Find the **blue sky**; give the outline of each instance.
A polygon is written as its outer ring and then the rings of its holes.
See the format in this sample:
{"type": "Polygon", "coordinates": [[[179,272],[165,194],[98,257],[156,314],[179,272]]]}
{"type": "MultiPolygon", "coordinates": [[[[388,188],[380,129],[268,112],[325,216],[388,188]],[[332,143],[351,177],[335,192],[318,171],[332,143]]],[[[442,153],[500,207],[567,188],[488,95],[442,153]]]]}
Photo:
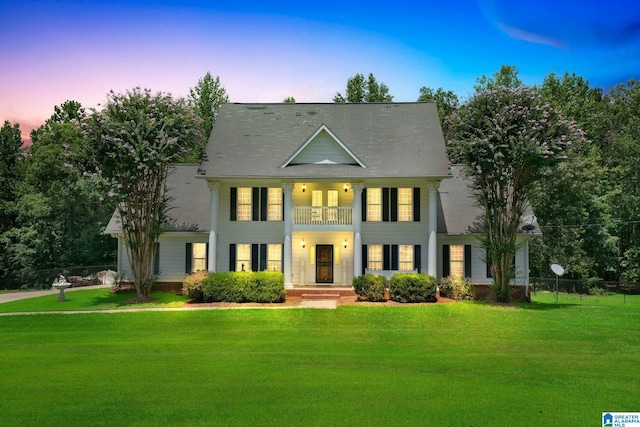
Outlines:
{"type": "Polygon", "coordinates": [[[138,85],[184,97],[207,71],[220,78],[233,102],[279,102],[291,95],[299,102],[330,102],[337,91],[343,92],[348,78],[357,73],[372,74],[388,85],[395,101],[416,101],[421,86],[452,90],[464,98],[472,92],[476,78],[496,72],[502,64],[516,65],[525,84],[540,84],[549,72],[574,72],[602,89],[640,77],[640,1],[623,0],[608,2],[549,1],[516,2],[503,0],[466,0],[455,2],[386,2],[200,1],[45,1],[0,2],[0,121],[19,122],[25,135],[51,115],[55,106],[70,98],[93,108],[105,100],[108,90],[121,92],[138,85]]]}

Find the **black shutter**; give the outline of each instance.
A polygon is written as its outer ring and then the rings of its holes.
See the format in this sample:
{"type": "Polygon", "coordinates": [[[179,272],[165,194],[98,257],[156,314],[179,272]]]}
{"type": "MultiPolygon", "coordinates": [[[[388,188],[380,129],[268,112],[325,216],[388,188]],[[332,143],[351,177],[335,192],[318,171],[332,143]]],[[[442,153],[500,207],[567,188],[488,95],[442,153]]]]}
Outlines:
{"type": "Polygon", "coordinates": [[[362,272],[363,276],[365,274],[368,267],[368,254],[367,245],[362,245],[362,272]]]}
{"type": "Polygon", "coordinates": [[[390,188],[390,221],[393,222],[397,222],[398,220],[398,189],[396,188],[390,188]]]}
{"type": "Polygon", "coordinates": [[[443,269],[442,278],[446,278],[446,277],[450,276],[450,246],[448,245],[443,245],[442,260],[443,258],[443,269]]]}
{"type": "Polygon", "coordinates": [[[486,264],[486,277],[488,278],[492,278],[491,267],[490,263],[488,261],[486,264]]]}
{"type": "Polygon", "coordinates": [[[417,187],[413,189],[413,221],[416,222],[420,222],[420,189],[421,188],[417,187]]]}
{"type": "Polygon", "coordinates": [[[389,222],[390,218],[389,211],[390,197],[390,193],[389,188],[382,188],[382,220],[385,222],[389,222]]]}
{"type": "Polygon", "coordinates": [[[282,244],[280,245],[281,249],[281,256],[280,261],[281,259],[280,266],[280,270],[283,274],[284,272],[284,268],[283,264],[284,260],[284,245],[282,244]]]}
{"type": "Polygon", "coordinates": [[[414,259],[414,269],[419,273],[421,273],[421,245],[415,245],[414,248],[414,255],[413,253],[414,259]]]}
{"type": "Polygon", "coordinates": [[[253,272],[259,271],[259,245],[257,244],[252,244],[251,247],[251,271],[255,271],[253,272]]]}
{"type": "Polygon", "coordinates": [[[234,244],[230,244],[229,255],[229,271],[233,271],[232,272],[236,270],[236,245],[234,244]]]}
{"type": "Polygon", "coordinates": [[[362,213],[361,211],[362,217],[362,222],[366,222],[367,216],[367,190],[365,187],[362,191],[362,195],[361,199],[362,203],[361,202],[362,208],[361,206],[362,213]]]}
{"type": "Polygon", "coordinates": [[[253,187],[252,190],[252,221],[259,221],[260,219],[260,208],[259,210],[260,204],[259,205],[260,200],[260,188],[258,187],[253,187]]]}
{"type": "Polygon", "coordinates": [[[391,245],[391,270],[395,271],[399,270],[399,246],[397,245],[391,245]]]}
{"type": "Polygon", "coordinates": [[[206,267],[205,267],[208,272],[209,269],[209,243],[206,243],[206,267]]]}
{"type": "Polygon", "coordinates": [[[160,244],[156,242],[156,249],[154,261],[154,275],[159,275],[160,273],[160,244]]]}
{"type": "Polygon", "coordinates": [[[259,267],[259,271],[262,271],[267,270],[267,245],[265,244],[260,244],[260,250],[259,267]]]}
{"type": "Polygon", "coordinates": [[[191,274],[192,272],[193,259],[192,258],[193,256],[192,243],[186,243],[185,258],[185,273],[187,274],[191,274]]]}
{"type": "Polygon", "coordinates": [[[231,187],[230,200],[230,220],[232,221],[236,221],[237,219],[237,187],[231,187]]]}
{"type": "Polygon", "coordinates": [[[391,268],[391,249],[390,245],[383,245],[383,270],[390,270],[391,268]]]}
{"type": "Polygon", "coordinates": [[[268,190],[266,187],[262,187],[261,189],[260,187],[260,221],[267,221],[268,216],[267,218],[268,208],[267,206],[268,202],[268,190]]]}
{"type": "Polygon", "coordinates": [[[285,194],[283,190],[282,194],[281,205],[281,221],[284,221],[284,206],[285,194]]]}
{"type": "Polygon", "coordinates": [[[472,264],[471,249],[471,245],[465,245],[464,248],[464,271],[465,277],[470,278],[472,274],[472,264]]]}

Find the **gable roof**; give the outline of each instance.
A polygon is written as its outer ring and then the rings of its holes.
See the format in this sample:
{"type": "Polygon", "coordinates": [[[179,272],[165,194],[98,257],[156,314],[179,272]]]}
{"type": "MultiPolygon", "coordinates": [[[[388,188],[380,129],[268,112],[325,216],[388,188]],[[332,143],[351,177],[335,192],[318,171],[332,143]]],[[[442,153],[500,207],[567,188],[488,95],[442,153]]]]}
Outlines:
{"type": "MultiPolygon", "coordinates": [[[[170,209],[168,213],[171,222],[167,227],[167,231],[190,231],[205,232],[210,229],[210,193],[207,186],[207,182],[196,178],[198,164],[176,164],[171,167],[167,179],[167,185],[170,209]]],[[[120,234],[121,230],[120,218],[116,209],[103,233],[107,234],[120,234]]]]}
{"type": "Polygon", "coordinates": [[[280,167],[286,167],[290,165],[303,164],[356,164],[362,167],[367,167],[324,123],[311,135],[311,137],[300,146],[280,167]],[[326,135],[327,137],[321,138],[326,135]]]}
{"type": "MultiPolygon", "coordinates": [[[[481,221],[482,210],[476,203],[471,186],[471,181],[464,176],[464,167],[460,165],[451,165],[452,179],[446,179],[441,181],[438,192],[438,233],[442,233],[450,235],[459,235],[478,234],[483,227],[481,221]]],[[[537,235],[542,235],[538,222],[534,220],[533,225],[536,227],[528,234],[537,235]]],[[[534,215],[531,208],[528,203],[523,216],[534,215]]],[[[523,222],[518,229],[518,234],[526,234],[522,227],[524,224],[523,222]]]]}
{"type": "Polygon", "coordinates": [[[244,104],[228,103],[221,106],[206,149],[206,155],[199,172],[201,176],[215,179],[239,177],[256,178],[374,178],[409,177],[440,178],[449,176],[448,161],[436,106],[432,103],[336,103],[314,104],[289,103],[267,104],[244,104]],[[333,162],[328,158],[302,164],[291,162],[307,148],[313,146],[318,136],[325,132],[332,137],[335,144],[356,161],[352,164],[333,162]]]}

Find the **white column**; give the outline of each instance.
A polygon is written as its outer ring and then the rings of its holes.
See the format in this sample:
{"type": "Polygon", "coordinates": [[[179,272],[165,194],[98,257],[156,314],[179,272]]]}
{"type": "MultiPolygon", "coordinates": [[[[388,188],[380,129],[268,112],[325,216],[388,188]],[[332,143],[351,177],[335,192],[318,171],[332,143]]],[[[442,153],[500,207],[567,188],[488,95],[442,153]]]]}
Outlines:
{"type": "Polygon", "coordinates": [[[364,188],[364,183],[352,183],[351,186],[354,193],[354,197],[352,209],[352,222],[354,230],[353,247],[353,265],[354,277],[359,277],[364,273],[362,270],[362,239],[361,235],[362,221],[362,192],[364,188]]]}
{"type": "Polygon", "coordinates": [[[428,182],[429,198],[429,207],[428,230],[428,264],[427,273],[432,277],[437,278],[437,190],[439,186],[439,182],[428,182]]]}
{"type": "Polygon", "coordinates": [[[285,287],[287,289],[293,289],[292,274],[292,241],[293,219],[293,211],[292,192],[294,187],[294,183],[284,183],[282,186],[284,194],[283,206],[284,220],[284,251],[283,268],[285,287]]]}
{"type": "Polygon", "coordinates": [[[208,263],[207,268],[209,272],[217,272],[217,240],[218,218],[219,194],[219,188],[220,184],[216,182],[208,182],[208,187],[210,191],[210,216],[209,249],[208,263]]]}

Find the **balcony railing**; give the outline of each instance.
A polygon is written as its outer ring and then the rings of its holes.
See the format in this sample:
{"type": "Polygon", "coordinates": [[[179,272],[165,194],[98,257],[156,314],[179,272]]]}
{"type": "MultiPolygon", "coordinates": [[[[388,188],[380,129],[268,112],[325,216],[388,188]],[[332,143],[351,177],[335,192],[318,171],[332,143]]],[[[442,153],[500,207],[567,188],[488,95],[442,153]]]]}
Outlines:
{"type": "Polygon", "coordinates": [[[336,226],[347,225],[352,225],[352,207],[296,207],[294,210],[294,225],[336,226]]]}

